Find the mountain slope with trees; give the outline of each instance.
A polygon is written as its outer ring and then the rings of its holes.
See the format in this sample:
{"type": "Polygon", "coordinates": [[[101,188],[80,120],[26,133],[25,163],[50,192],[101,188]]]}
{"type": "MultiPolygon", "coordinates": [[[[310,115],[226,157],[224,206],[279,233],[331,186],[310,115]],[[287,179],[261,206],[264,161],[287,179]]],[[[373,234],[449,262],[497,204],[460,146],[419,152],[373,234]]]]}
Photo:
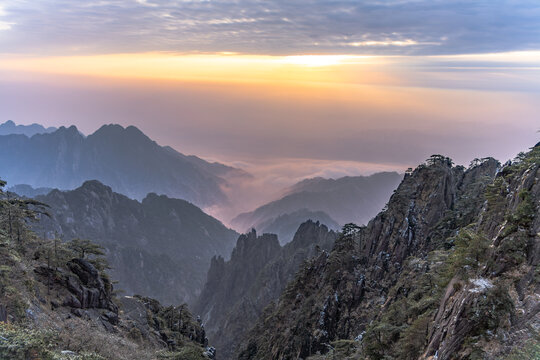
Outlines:
{"type": "Polygon", "coordinates": [[[468,169],[452,165],[451,159],[436,155],[406,176],[388,203],[388,207],[363,227],[345,229],[330,253],[323,253],[307,262],[285,290],[276,304],[268,307],[244,342],[238,359],[440,359],[526,359],[539,357],[540,302],[537,295],[540,289],[538,270],[540,263],[540,145],[525,154],[520,154],[513,162],[502,167],[497,161],[488,158],[474,161],[468,169]]]}
{"type": "Polygon", "coordinates": [[[28,229],[27,225],[37,219],[38,212],[45,213],[46,206],[33,200],[22,199],[3,192],[4,181],[0,181],[0,358],[18,360],[36,359],[59,360],[102,360],[111,359],[126,360],[139,359],[143,360],[168,359],[202,360],[215,358],[215,351],[208,344],[204,329],[191,315],[185,305],[164,307],[156,300],[144,297],[118,297],[106,271],[106,260],[102,257],[103,249],[92,242],[79,240],[62,243],[56,239],[43,239],[28,229]]]}

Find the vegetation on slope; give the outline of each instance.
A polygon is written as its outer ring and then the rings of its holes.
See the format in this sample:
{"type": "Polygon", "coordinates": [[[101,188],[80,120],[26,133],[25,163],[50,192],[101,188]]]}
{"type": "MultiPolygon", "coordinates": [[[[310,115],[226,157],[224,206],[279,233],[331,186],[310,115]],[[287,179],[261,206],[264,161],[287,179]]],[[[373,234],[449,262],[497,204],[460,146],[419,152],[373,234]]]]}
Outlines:
{"type": "Polygon", "coordinates": [[[330,254],[323,254],[307,262],[287,288],[276,305],[269,307],[246,341],[238,359],[360,359],[466,359],[519,358],[520,354],[536,355],[538,347],[539,310],[537,294],[540,289],[538,268],[540,261],[540,219],[538,215],[540,147],[536,147],[501,168],[492,158],[475,161],[467,170],[454,166],[448,158],[434,156],[427,163],[408,173],[384,211],[354,235],[343,233],[330,254]]]}
{"type": "Polygon", "coordinates": [[[46,206],[32,200],[20,199],[4,192],[5,181],[0,181],[0,359],[48,359],[52,360],[69,359],[91,360],[112,359],[170,359],[201,360],[213,357],[212,348],[205,349],[207,341],[201,324],[193,319],[185,306],[173,307],[163,307],[155,300],[141,297],[129,298],[117,298],[106,272],[107,264],[103,257],[103,248],[89,241],[78,239],[65,243],[57,240],[42,239],[28,229],[29,222],[35,220],[37,210],[45,214],[46,206]]]}

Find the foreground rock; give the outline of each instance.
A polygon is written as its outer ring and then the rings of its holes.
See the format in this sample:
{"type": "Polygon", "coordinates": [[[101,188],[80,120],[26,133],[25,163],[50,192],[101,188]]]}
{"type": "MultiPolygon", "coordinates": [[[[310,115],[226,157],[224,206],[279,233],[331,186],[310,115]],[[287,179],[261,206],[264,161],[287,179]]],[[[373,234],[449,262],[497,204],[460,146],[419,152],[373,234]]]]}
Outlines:
{"type": "Polygon", "coordinates": [[[522,155],[510,166],[502,167],[493,159],[478,160],[468,169],[453,166],[449,159],[437,155],[406,176],[385,209],[364,228],[344,234],[337,241],[331,253],[323,253],[308,262],[287,287],[275,306],[268,307],[242,346],[238,359],[416,359],[420,358],[441,360],[478,358],[493,359],[512,353],[519,358],[531,358],[540,322],[539,278],[534,275],[540,260],[540,218],[538,209],[540,197],[540,148],[536,147],[528,155],[522,155]]]}

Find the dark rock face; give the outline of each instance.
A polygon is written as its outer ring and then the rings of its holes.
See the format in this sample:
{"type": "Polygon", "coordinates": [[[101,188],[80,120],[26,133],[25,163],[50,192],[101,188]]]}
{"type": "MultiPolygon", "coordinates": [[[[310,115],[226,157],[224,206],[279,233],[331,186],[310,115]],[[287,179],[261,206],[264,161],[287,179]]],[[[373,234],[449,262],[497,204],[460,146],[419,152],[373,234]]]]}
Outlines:
{"type": "Polygon", "coordinates": [[[210,260],[214,255],[228,256],[233,248],[237,233],[227,228],[221,223],[186,201],[150,194],[141,202],[135,201],[114,192],[110,188],[96,181],[87,181],[78,189],[66,192],[55,190],[47,195],[36,198],[50,206],[51,218],[44,217],[35,227],[37,234],[58,233],[63,239],[84,238],[89,239],[105,247],[107,251],[107,258],[112,268],[110,272],[112,278],[119,281],[121,289],[128,294],[137,294],[150,295],[165,303],[180,303],[193,301],[204,285],[204,275],[210,264],[210,260]]]}
{"type": "Polygon", "coordinates": [[[61,268],[55,269],[49,268],[45,266],[38,266],[34,271],[39,277],[43,283],[59,287],[58,292],[64,299],[61,305],[71,308],[76,316],[81,316],[85,313],[80,309],[93,309],[104,310],[105,319],[113,325],[118,322],[118,306],[113,302],[112,295],[113,287],[109,280],[101,276],[98,271],[91,263],[84,259],[73,259],[67,263],[67,271],[61,268]]]}
{"type": "MultiPolygon", "coordinates": [[[[448,158],[434,157],[425,165],[420,165],[412,174],[407,174],[389,201],[387,208],[356,233],[339,238],[330,254],[323,253],[308,262],[287,287],[274,307],[268,307],[243,344],[239,359],[304,359],[319,352],[324,354],[331,348],[328,344],[340,339],[361,339],[371,323],[382,317],[392,304],[407,295],[407,290],[394,288],[405,281],[401,275],[411,276],[413,268],[420,275],[430,271],[430,265],[424,261],[433,250],[445,248],[447,236],[453,236],[461,228],[478,219],[484,204],[483,194],[488,184],[492,182],[499,163],[492,159],[487,159],[480,164],[465,171],[463,167],[453,167],[448,158]]],[[[391,353],[391,348],[381,350],[391,353]]]]}
{"type": "MultiPolygon", "coordinates": [[[[77,280],[74,276],[68,275],[66,281],[66,286],[75,297],[76,301],[71,304],[72,307],[79,307],[84,309],[89,308],[97,308],[108,309],[117,313],[118,311],[117,306],[111,301],[112,287],[108,279],[102,278],[95,267],[85,259],[72,259],[67,265],[70,270],[79,278],[77,280]]],[[[74,297],[72,296],[68,298],[68,302],[74,297]]]]}
{"type": "Polygon", "coordinates": [[[219,354],[219,358],[226,359],[232,358],[241,339],[254,324],[267,305],[278,298],[287,284],[293,277],[304,260],[322,251],[330,249],[336,237],[335,233],[317,222],[308,221],[301,225],[295,235],[293,241],[281,248],[275,235],[267,234],[257,237],[255,230],[240,237],[230,260],[226,262],[221,258],[213,258],[205,287],[194,307],[195,313],[201,314],[208,334],[219,354]]]}
{"type": "Polygon", "coordinates": [[[33,187],[42,187],[57,188],[66,190],[73,189],[88,179],[96,179],[112,187],[115,191],[136,199],[143,199],[148,193],[153,192],[187,200],[201,206],[207,206],[226,203],[227,199],[220,187],[226,182],[222,176],[230,172],[240,171],[220,164],[211,164],[193,156],[186,156],[167,147],[161,147],[132,125],[126,128],[118,125],[105,125],[85,138],[74,125],[68,128],[62,127],[52,133],[36,134],[30,138],[23,135],[10,135],[0,136],[0,162],[2,166],[2,178],[10,184],[27,184],[33,187]]]}

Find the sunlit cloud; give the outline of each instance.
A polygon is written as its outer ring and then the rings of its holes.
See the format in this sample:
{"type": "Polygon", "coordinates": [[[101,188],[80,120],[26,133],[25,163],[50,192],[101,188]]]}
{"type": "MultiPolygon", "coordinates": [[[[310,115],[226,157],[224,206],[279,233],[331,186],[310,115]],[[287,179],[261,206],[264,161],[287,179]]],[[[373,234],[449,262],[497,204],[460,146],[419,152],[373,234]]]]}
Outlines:
{"type": "Polygon", "coordinates": [[[0,31],[3,30],[8,30],[12,29],[12,26],[16,24],[14,23],[7,22],[1,21],[0,22],[0,31]]]}
{"type": "Polygon", "coordinates": [[[277,61],[287,64],[291,64],[310,67],[319,67],[339,65],[350,63],[356,63],[360,60],[368,59],[374,57],[370,56],[343,55],[299,55],[295,56],[286,56],[277,61]]]}
{"type": "Polygon", "coordinates": [[[370,41],[350,42],[345,44],[347,45],[355,47],[372,46],[409,46],[416,45],[419,43],[416,41],[411,39],[399,40],[392,40],[386,39],[388,40],[376,41],[372,40],[370,41]]]}
{"type": "Polygon", "coordinates": [[[158,5],[159,4],[152,3],[147,0],[135,0],[138,4],[151,7],[157,7],[158,5]]]}
{"type": "Polygon", "coordinates": [[[473,1],[449,0],[445,1],[419,0],[410,1],[334,0],[285,2],[278,0],[255,1],[243,0],[200,1],[139,0],[124,1],[10,1],[3,3],[0,15],[9,13],[10,19],[1,20],[18,23],[7,35],[0,38],[0,52],[34,54],[38,48],[40,53],[52,55],[157,52],[219,52],[228,51],[248,54],[269,55],[321,54],[334,55],[352,52],[363,56],[367,50],[370,55],[422,55],[482,53],[540,49],[540,2],[531,0],[501,1],[473,1]]]}
{"type": "Polygon", "coordinates": [[[329,83],[341,83],[347,76],[342,70],[342,66],[356,66],[356,72],[366,73],[364,80],[374,81],[377,73],[367,74],[369,68],[383,64],[385,59],[369,56],[347,55],[313,55],[279,56],[246,55],[227,52],[212,54],[196,54],[152,53],[53,57],[5,56],[0,65],[0,69],[27,72],[80,75],[106,77],[139,78],[224,82],[273,83],[277,84],[296,83],[312,84],[329,83]],[[332,68],[327,70],[321,68],[332,68]]]}

